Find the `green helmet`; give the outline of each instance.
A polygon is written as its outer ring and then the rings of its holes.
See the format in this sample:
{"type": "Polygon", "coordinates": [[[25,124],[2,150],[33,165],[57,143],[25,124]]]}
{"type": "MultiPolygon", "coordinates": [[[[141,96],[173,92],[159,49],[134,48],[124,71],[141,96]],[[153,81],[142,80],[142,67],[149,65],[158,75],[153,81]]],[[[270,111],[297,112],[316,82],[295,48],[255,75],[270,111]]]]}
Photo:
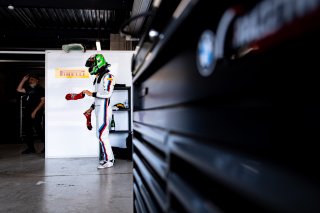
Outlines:
{"type": "Polygon", "coordinates": [[[111,65],[107,63],[103,55],[101,54],[97,54],[90,56],[87,60],[85,66],[88,67],[89,67],[89,73],[92,75],[94,75],[98,73],[102,67],[106,66],[107,67],[111,65]]]}

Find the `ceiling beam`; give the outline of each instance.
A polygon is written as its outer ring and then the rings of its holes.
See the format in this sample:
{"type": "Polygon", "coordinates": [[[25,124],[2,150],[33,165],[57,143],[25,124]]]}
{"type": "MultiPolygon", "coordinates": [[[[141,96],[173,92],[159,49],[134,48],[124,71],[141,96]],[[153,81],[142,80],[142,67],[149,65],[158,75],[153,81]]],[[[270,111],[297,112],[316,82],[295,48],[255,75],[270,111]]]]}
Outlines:
{"type": "Polygon", "coordinates": [[[20,8],[49,8],[72,9],[89,9],[110,10],[123,9],[128,10],[126,9],[131,9],[132,7],[133,0],[77,0],[29,0],[31,1],[23,0],[1,0],[0,2],[0,6],[6,7],[10,5],[20,8]]]}
{"type": "Polygon", "coordinates": [[[100,40],[102,48],[106,49],[110,48],[110,33],[106,31],[100,32],[96,30],[37,30],[24,30],[20,29],[18,30],[8,30],[0,31],[0,50],[36,50],[57,49],[61,49],[62,45],[66,44],[75,43],[80,43],[84,45],[88,51],[96,48],[95,40],[100,40]]]}
{"type": "MultiPolygon", "coordinates": [[[[51,41],[47,40],[46,41],[42,40],[44,41],[37,41],[15,42],[11,41],[7,42],[0,42],[0,48],[1,50],[14,51],[34,51],[55,50],[61,50],[63,45],[68,44],[75,43],[79,43],[85,46],[86,50],[96,50],[96,42],[94,41],[87,41],[81,40],[83,41],[67,40],[58,42],[54,40],[51,41]]],[[[100,41],[101,43],[101,49],[106,50],[110,49],[110,42],[106,42],[100,41]]]]}
{"type": "Polygon", "coordinates": [[[1,58],[1,54],[15,54],[13,55],[20,54],[25,54],[29,55],[28,54],[32,55],[36,55],[40,54],[42,55],[46,53],[43,51],[0,51],[0,56],[1,58]]]}
{"type": "Polygon", "coordinates": [[[98,39],[102,41],[107,41],[110,37],[110,33],[113,33],[105,30],[101,31],[93,29],[30,29],[12,29],[14,30],[6,29],[0,29],[0,40],[16,40],[14,41],[23,40],[48,40],[52,39],[56,40],[71,39],[77,39],[96,40],[98,39]]]}

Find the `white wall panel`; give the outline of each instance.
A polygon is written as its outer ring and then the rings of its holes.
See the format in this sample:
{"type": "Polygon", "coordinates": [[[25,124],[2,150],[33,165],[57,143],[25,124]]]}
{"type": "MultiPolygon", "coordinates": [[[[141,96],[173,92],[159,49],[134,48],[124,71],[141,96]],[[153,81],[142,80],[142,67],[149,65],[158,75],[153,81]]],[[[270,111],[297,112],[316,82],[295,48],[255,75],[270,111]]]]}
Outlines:
{"type": "MultiPolygon", "coordinates": [[[[92,97],[87,97],[78,100],[68,101],[64,98],[67,93],[78,93],[85,89],[93,91],[93,82],[94,76],[89,76],[89,78],[58,78],[55,73],[57,68],[70,69],[84,69],[87,58],[96,53],[95,51],[88,51],[84,53],[76,51],[67,53],[57,50],[48,50],[46,53],[46,70],[45,81],[46,95],[45,114],[46,152],[45,154],[46,158],[84,157],[94,157],[98,156],[98,140],[95,133],[95,113],[92,114],[92,122],[93,128],[90,132],[86,126],[86,120],[83,112],[88,109],[94,100],[92,97]]],[[[134,51],[100,51],[111,65],[110,70],[116,77],[116,83],[121,84],[126,84],[126,86],[132,86],[131,67],[131,58],[134,51]]],[[[116,112],[116,127],[124,129],[128,127],[128,114],[125,112],[116,112]]],[[[110,134],[111,145],[117,147],[125,147],[125,139],[128,134],[110,134]]],[[[115,91],[111,99],[112,105],[118,102],[122,102],[126,99],[125,91],[115,91]]]]}

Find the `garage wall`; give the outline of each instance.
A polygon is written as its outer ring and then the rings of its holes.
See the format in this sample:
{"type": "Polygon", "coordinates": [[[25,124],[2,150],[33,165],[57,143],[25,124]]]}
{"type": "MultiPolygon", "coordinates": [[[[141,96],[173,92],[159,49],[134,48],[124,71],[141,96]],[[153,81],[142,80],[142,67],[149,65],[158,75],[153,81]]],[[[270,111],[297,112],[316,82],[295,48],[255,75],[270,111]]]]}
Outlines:
{"type": "MultiPolygon", "coordinates": [[[[57,70],[86,70],[84,64],[89,56],[96,53],[95,51],[88,51],[84,53],[80,52],[73,52],[67,53],[60,51],[50,50],[46,52],[46,102],[45,109],[46,119],[45,123],[46,127],[46,158],[67,157],[94,157],[98,156],[98,141],[95,132],[95,114],[92,115],[93,130],[89,131],[86,126],[86,121],[83,112],[87,110],[93,102],[94,98],[86,96],[84,99],[73,101],[67,101],[64,96],[68,93],[78,93],[86,89],[93,91],[93,84],[94,76],[90,76],[87,71],[87,76],[68,78],[57,75],[57,70]]],[[[132,86],[131,73],[130,71],[132,51],[100,51],[111,65],[110,70],[116,77],[116,83],[128,86],[132,86]]],[[[120,147],[125,146],[125,138],[127,135],[110,135],[111,146],[120,147]]],[[[111,99],[111,104],[118,102],[122,102],[122,97],[114,93],[111,99]]],[[[117,120],[118,124],[127,123],[128,119],[124,117],[117,120]]]]}

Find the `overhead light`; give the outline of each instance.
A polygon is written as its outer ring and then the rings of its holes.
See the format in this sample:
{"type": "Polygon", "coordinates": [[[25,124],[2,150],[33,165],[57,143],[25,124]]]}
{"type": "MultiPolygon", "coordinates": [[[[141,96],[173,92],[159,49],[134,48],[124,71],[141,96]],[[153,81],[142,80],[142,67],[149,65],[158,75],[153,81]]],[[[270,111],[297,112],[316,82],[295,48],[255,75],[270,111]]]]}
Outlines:
{"type": "Polygon", "coordinates": [[[14,10],[14,6],[10,5],[8,5],[8,9],[10,10],[14,10]]]}
{"type": "Polygon", "coordinates": [[[45,54],[45,51],[0,51],[0,54],[45,54]]]}
{"type": "Polygon", "coordinates": [[[152,40],[153,39],[159,36],[159,32],[158,32],[155,30],[151,29],[149,32],[149,36],[152,40]]]}
{"type": "Polygon", "coordinates": [[[96,44],[97,51],[101,51],[101,45],[99,39],[98,41],[97,39],[96,44]]]}

